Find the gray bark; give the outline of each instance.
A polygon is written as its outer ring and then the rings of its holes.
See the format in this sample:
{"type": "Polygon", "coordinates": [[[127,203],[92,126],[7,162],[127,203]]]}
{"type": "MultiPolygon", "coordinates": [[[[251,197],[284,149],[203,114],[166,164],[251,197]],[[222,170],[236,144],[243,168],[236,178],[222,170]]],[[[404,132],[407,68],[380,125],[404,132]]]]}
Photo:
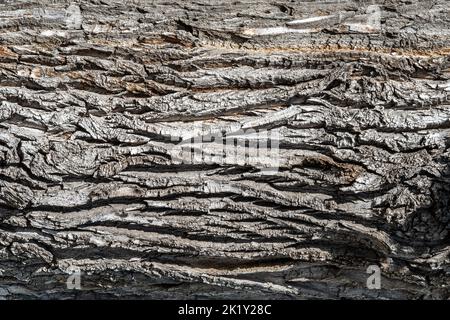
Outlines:
{"type": "MultiPolygon", "coordinates": [[[[274,1],[244,0],[233,2],[207,1],[19,1],[1,1],[0,6],[0,297],[8,299],[37,298],[231,298],[294,299],[326,298],[449,299],[450,83],[450,7],[448,1],[274,1]],[[279,170],[272,174],[234,158],[221,161],[188,163],[179,160],[176,140],[219,133],[229,134],[242,129],[279,129],[279,170]],[[366,284],[370,264],[381,267],[381,289],[369,289],[366,284]],[[81,290],[67,288],[66,280],[75,269],[81,271],[81,290]]],[[[213,142],[203,145],[203,152],[220,154],[220,144],[213,142]]]]}

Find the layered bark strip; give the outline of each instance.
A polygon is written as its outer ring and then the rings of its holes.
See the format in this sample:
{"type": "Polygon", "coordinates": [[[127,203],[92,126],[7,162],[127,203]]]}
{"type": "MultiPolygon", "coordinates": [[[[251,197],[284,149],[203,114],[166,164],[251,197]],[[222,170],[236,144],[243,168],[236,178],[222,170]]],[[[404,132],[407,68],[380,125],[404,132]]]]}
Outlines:
{"type": "Polygon", "coordinates": [[[92,298],[164,298],[355,299],[449,299],[450,83],[450,7],[448,1],[289,1],[285,0],[195,1],[105,0],[77,1],[0,1],[0,297],[5,299],[92,298]],[[244,152],[257,134],[277,131],[277,138],[269,138],[279,152],[252,162],[244,152]],[[253,132],[232,145],[240,152],[236,158],[225,152],[221,139],[202,139],[219,135],[229,137],[246,130],[253,132]],[[202,140],[186,144],[194,162],[181,156],[180,141],[202,140]]]}

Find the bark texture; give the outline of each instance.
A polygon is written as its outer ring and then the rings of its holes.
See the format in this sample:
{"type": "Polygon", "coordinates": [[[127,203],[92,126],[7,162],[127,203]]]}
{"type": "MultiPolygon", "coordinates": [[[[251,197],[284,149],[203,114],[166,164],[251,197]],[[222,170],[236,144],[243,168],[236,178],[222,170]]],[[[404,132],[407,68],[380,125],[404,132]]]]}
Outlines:
{"type": "MultiPolygon", "coordinates": [[[[450,7],[448,1],[262,1],[258,0],[222,1],[10,1],[0,0],[0,298],[242,298],[285,299],[322,298],[449,299],[450,83],[450,7]],[[229,134],[243,128],[280,130],[280,168],[274,175],[230,159],[220,163],[184,163],[177,160],[174,137],[184,139],[219,132],[229,134]],[[367,266],[380,265],[382,278],[380,290],[366,288],[367,266]],[[81,291],[66,288],[67,276],[78,268],[81,272],[81,291]]],[[[213,141],[202,148],[214,154],[219,146],[213,141]]]]}

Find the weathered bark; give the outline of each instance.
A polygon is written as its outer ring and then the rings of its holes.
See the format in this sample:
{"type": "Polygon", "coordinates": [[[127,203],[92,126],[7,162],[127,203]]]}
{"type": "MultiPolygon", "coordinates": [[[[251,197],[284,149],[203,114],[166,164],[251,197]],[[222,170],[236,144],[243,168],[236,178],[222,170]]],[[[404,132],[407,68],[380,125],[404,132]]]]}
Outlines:
{"type": "MultiPolygon", "coordinates": [[[[0,298],[287,298],[427,298],[448,299],[449,272],[450,110],[450,10],[448,1],[377,1],[325,1],[319,2],[242,0],[234,2],[206,1],[41,1],[0,1],[0,298]],[[230,134],[242,128],[279,129],[280,168],[270,174],[235,160],[211,163],[184,163],[176,158],[176,139],[218,133],[230,134]],[[381,266],[381,290],[366,288],[367,266],[381,266]],[[66,288],[67,275],[77,268],[81,271],[81,291],[66,288]]],[[[210,153],[219,150],[215,141],[203,146],[210,153]]]]}

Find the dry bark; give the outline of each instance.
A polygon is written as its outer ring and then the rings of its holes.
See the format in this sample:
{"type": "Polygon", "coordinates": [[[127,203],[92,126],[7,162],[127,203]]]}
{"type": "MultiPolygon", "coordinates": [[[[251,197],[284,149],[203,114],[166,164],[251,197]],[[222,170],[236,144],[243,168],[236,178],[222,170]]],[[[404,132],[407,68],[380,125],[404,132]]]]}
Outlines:
{"type": "MultiPolygon", "coordinates": [[[[285,299],[322,298],[448,299],[449,272],[450,110],[450,5],[446,0],[422,1],[360,1],[182,1],[1,1],[0,9],[0,298],[281,298],[285,299]],[[259,168],[235,162],[189,164],[176,160],[174,139],[223,132],[230,134],[242,128],[280,129],[280,167],[277,173],[265,174],[259,168]],[[382,277],[380,290],[366,288],[367,266],[380,265],[382,277]],[[78,267],[81,271],[81,291],[66,288],[66,277],[78,267]]],[[[208,152],[217,152],[217,143],[204,146],[208,152]]]]}

